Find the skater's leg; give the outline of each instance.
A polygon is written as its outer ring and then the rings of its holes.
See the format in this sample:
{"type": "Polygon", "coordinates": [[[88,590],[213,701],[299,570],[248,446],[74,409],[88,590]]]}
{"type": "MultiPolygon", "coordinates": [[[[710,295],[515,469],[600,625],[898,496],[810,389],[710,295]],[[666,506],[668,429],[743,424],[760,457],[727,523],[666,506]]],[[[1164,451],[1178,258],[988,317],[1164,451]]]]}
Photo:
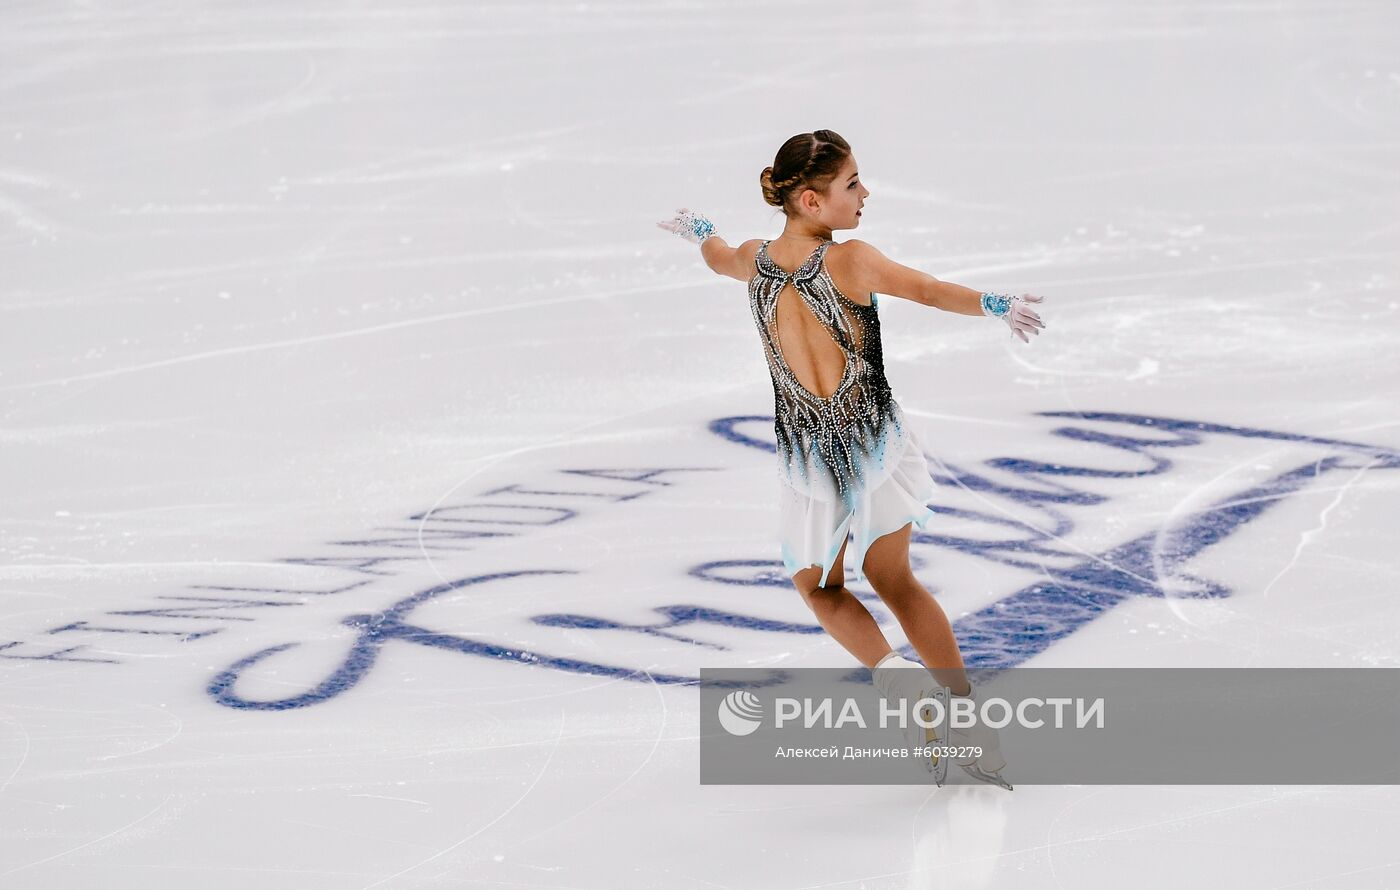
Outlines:
{"type": "Polygon", "coordinates": [[[845,545],[843,544],[825,584],[821,584],[821,567],[809,567],[796,573],[791,580],[824,629],[866,667],[873,667],[883,657],[893,650],[872,615],[844,584],[844,566],[845,545]]]}
{"type": "MultiPolygon", "coordinates": [[[[954,634],[942,607],[914,576],[908,562],[908,544],[912,529],[911,525],[877,539],[868,551],[864,567],[866,576],[881,598],[896,616],[910,641],[939,684],[948,688],[955,697],[974,696],[954,634]]],[[[995,729],[978,722],[968,731],[951,730],[950,740],[958,748],[980,748],[981,754],[959,758],[958,762],[965,772],[977,780],[1012,790],[1013,786],[998,772],[1006,766],[995,729]]],[[[886,685],[893,685],[902,671],[894,671],[884,678],[886,685]]],[[[932,763],[934,770],[947,770],[946,758],[932,763]]],[[[896,666],[902,659],[891,659],[896,666]]],[[[877,669],[877,682],[882,679],[877,669]]]]}
{"type": "Polygon", "coordinates": [[[882,600],[897,618],[910,643],[937,680],[955,694],[966,694],[970,688],[960,651],[947,616],[937,601],[914,575],[909,564],[908,549],[912,528],[912,523],[875,540],[867,551],[864,563],[864,574],[882,600]]]}

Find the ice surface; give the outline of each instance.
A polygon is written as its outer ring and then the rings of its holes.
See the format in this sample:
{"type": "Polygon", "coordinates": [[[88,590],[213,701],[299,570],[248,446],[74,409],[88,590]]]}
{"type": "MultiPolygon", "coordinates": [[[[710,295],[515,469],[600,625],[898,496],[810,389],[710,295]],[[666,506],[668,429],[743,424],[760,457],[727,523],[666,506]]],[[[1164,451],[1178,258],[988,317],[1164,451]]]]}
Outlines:
{"type": "MultiPolygon", "coordinates": [[[[870,195],[858,237],[937,277],[988,290],[1043,293],[1047,332],[1027,347],[993,322],[881,300],[887,373],[939,476],[942,522],[910,551],[976,665],[1400,667],[1395,520],[1400,499],[1400,10],[1391,2],[1112,4],[1051,4],[8,4],[0,20],[0,886],[20,888],[843,888],[1396,887],[1400,794],[1391,787],[746,787],[698,785],[698,691],[688,683],[706,666],[854,666],[783,579],[776,546],[770,386],[742,284],[710,274],[694,248],[653,225],[681,205],[705,210],[731,243],[782,231],[756,180],[788,135],[828,127],[852,141],[870,195]]],[[[905,638],[869,588],[857,588],[895,642],[905,638]]]]}

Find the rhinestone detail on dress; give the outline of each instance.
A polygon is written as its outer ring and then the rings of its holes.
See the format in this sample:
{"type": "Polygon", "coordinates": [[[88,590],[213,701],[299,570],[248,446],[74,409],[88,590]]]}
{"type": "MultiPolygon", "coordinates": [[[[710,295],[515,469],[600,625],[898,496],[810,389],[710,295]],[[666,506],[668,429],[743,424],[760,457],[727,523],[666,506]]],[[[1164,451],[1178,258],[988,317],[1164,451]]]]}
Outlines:
{"type": "Polygon", "coordinates": [[[891,440],[903,438],[903,420],[884,373],[878,312],[872,295],[872,305],[859,304],[839,292],[824,264],[825,253],[834,241],[826,240],[793,273],[787,273],[769,258],[765,240],[755,256],[756,273],[749,281],[749,303],[761,338],[775,393],[775,433],[781,467],[789,484],[803,493],[840,499],[852,510],[873,466],[883,465],[891,440]],[[826,398],[809,391],[799,382],[783,358],[777,328],[777,299],[788,282],[845,355],[845,371],[835,391],[826,398]]]}

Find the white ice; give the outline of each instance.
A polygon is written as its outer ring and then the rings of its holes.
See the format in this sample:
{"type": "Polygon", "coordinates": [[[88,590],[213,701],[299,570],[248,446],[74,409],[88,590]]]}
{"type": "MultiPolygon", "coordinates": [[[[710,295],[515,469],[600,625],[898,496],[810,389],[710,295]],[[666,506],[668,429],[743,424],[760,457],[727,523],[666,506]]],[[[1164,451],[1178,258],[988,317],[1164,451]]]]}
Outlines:
{"type": "MultiPolygon", "coordinates": [[[[742,284],[710,274],[694,248],[653,225],[681,205],[705,210],[731,243],[782,231],[756,180],[788,135],[828,127],[850,139],[871,195],[857,236],[931,275],[986,290],[1043,293],[1046,334],[1023,346],[996,323],[881,299],[887,372],[936,469],[1023,485],[996,458],[1143,471],[1145,459],[1054,431],[1130,429],[1042,412],[1120,412],[1295,434],[1297,439],[1220,435],[1161,453],[1171,466],[1156,475],[1061,479],[1102,499],[1050,515],[1010,498],[945,483],[936,502],[1015,525],[947,517],[911,550],[920,578],[961,622],[1054,571],[1148,534],[1151,560],[1115,576],[1154,585],[1016,662],[1027,666],[1400,667],[1399,472],[1376,456],[1400,448],[1400,9],[1392,1],[1210,3],[590,3],[10,3],[0,14],[0,880],[2,888],[845,888],[1396,887],[1400,794],[1393,786],[824,786],[700,785],[696,687],[652,680],[727,666],[855,666],[780,576],[772,453],[715,433],[715,420],[771,443],[772,393],[742,284]],[[1341,451],[1321,439],[1366,445],[1197,553],[1200,511],[1341,451]],[[945,543],[1009,535],[1040,533],[1047,550],[1019,568],[945,543]],[[346,660],[398,603],[436,589],[380,646],[352,678],[346,660]],[[745,616],[771,629],[684,618],[680,605],[745,616]],[[658,473],[640,483],[572,472],[658,473]]],[[[899,625],[860,587],[897,646],[899,625]]]]}

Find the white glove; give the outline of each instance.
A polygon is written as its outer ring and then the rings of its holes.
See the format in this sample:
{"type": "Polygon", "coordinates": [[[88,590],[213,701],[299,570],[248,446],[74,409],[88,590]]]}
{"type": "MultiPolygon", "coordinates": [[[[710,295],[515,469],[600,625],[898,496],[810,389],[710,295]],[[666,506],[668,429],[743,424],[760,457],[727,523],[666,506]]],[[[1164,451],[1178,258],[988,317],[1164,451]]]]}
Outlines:
{"type": "Polygon", "coordinates": [[[984,315],[1000,318],[1007,323],[1013,334],[1020,337],[1024,342],[1029,342],[1028,333],[1037,334],[1046,327],[1036,312],[1026,304],[1043,302],[1043,297],[1029,294],[1014,297],[984,292],[981,296],[981,304],[984,315]]]}
{"type": "Polygon", "coordinates": [[[713,223],[702,214],[684,208],[680,208],[673,219],[657,223],[658,227],[671,232],[695,244],[699,244],[707,238],[717,235],[713,223]]]}

